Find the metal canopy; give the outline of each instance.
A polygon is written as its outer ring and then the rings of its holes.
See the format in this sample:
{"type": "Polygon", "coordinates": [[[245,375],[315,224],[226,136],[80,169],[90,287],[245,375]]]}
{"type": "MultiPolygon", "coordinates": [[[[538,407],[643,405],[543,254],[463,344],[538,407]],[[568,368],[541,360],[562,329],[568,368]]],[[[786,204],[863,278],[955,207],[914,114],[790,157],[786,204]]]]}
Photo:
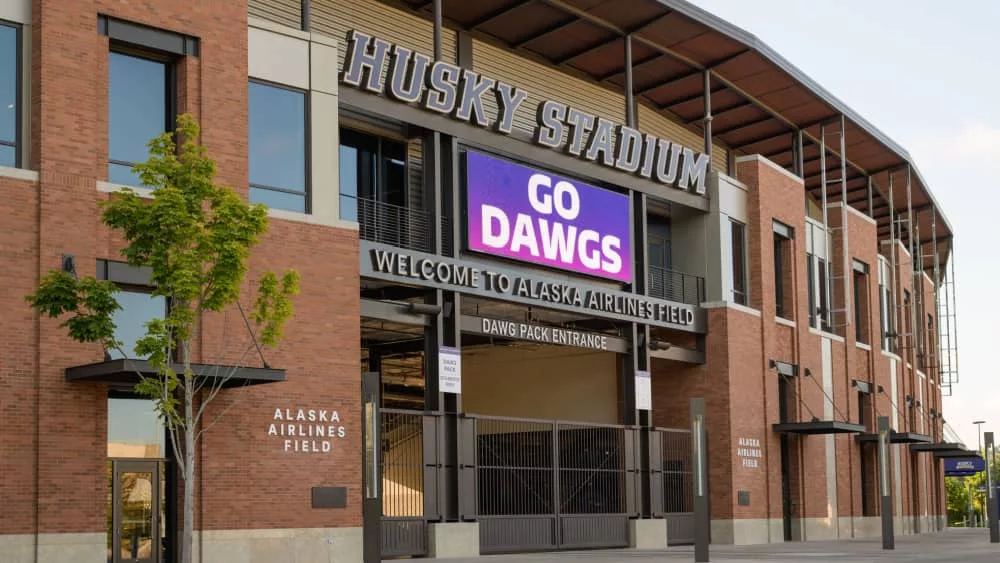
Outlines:
{"type": "MultiPolygon", "coordinates": [[[[713,139],[741,153],[763,155],[792,170],[795,132],[802,130],[806,141],[803,153],[805,186],[815,192],[821,192],[818,147],[821,126],[845,118],[847,167],[850,185],[859,186],[855,179],[871,176],[875,185],[870,211],[867,198],[854,200],[850,205],[875,217],[882,232],[890,228],[889,203],[897,210],[906,210],[906,190],[896,189],[893,202],[886,201],[889,175],[894,173],[897,187],[903,184],[908,164],[912,170],[913,208],[930,205],[936,213],[920,213],[918,224],[922,238],[928,238],[935,227],[938,242],[952,235],[952,229],[907,151],[752,34],[682,0],[441,0],[443,24],[574,75],[594,81],[619,92],[625,90],[625,36],[632,37],[633,83],[637,100],[700,132],[704,109],[705,71],[710,71],[713,139]]],[[[381,0],[430,19],[434,3],[426,0],[381,0]]],[[[947,263],[949,246],[939,242],[940,264],[947,263]]],[[[829,202],[839,202],[839,189],[829,188],[829,202]]],[[[927,244],[922,249],[929,255],[934,249],[927,244]]],[[[828,146],[829,154],[839,153],[828,146]]]]}
{"type": "Polygon", "coordinates": [[[911,452],[924,452],[931,453],[938,458],[952,458],[975,457],[980,453],[966,449],[964,445],[959,443],[945,442],[935,442],[933,443],[925,443],[911,444],[909,448],[911,452]]]}
{"type": "Polygon", "coordinates": [[[772,425],[773,431],[779,433],[810,435],[840,434],[843,433],[860,433],[866,430],[865,426],[863,425],[839,421],[822,421],[817,420],[809,422],[781,423],[772,425]]]}
{"type": "MultiPolygon", "coordinates": [[[[115,386],[133,386],[140,381],[140,377],[156,377],[156,372],[146,360],[124,359],[116,359],[97,363],[67,368],[65,372],[67,381],[72,382],[81,382],[100,383],[115,386]]],[[[285,369],[245,367],[205,364],[193,364],[192,368],[197,378],[206,380],[206,387],[217,386],[228,388],[285,381],[285,369]]],[[[175,364],[172,368],[179,373],[183,372],[183,365],[175,364]]]]}
{"type": "MultiPolygon", "coordinates": [[[[895,444],[907,443],[909,444],[928,443],[932,442],[933,438],[927,435],[911,432],[891,432],[889,442],[895,444]]],[[[856,436],[856,441],[860,443],[874,443],[878,441],[878,434],[874,433],[867,433],[856,436]]]]}

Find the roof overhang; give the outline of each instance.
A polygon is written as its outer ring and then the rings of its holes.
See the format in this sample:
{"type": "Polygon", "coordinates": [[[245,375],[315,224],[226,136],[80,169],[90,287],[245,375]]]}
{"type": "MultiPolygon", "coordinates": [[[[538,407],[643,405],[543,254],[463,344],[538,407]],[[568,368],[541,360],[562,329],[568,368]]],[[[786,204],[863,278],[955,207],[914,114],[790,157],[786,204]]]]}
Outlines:
{"type": "Polygon", "coordinates": [[[809,435],[843,434],[844,433],[860,433],[866,430],[865,426],[863,425],[839,421],[824,421],[817,420],[808,422],[784,423],[774,424],[772,428],[777,433],[809,435]]]}
{"type": "MultiPolygon", "coordinates": [[[[671,0],[442,0],[442,22],[447,26],[622,94],[625,88],[625,42],[631,39],[633,87],[638,102],[685,124],[690,130],[702,132],[705,102],[705,71],[711,71],[710,87],[713,139],[741,153],[762,155],[790,170],[794,161],[793,140],[800,130],[807,142],[802,155],[806,186],[814,195],[822,193],[819,143],[822,127],[845,119],[848,204],[873,216],[885,237],[890,227],[889,207],[902,211],[907,206],[906,175],[910,169],[912,206],[917,211],[922,254],[933,253],[933,239],[937,240],[941,265],[946,263],[952,229],[908,152],[902,147],[754,35],[686,1],[671,0]],[[869,176],[874,184],[870,207],[867,189],[869,176]],[[888,186],[892,174],[895,189],[890,197],[888,186]]],[[[434,2],[427,0],[381,0],[430,19],[434,2]]],[[[827,158],[828,180],[839,176],[839,161],[827,158]]],[[[828,154],[840,154],[839,138],[827,135],[828,154]]],[[[839,184],[826,190],[830,203],[842,200],[839,184]]]]}
{"type": "MultiPolygon", "coordinates": [[[[928,443],[932,442],[933,438],[927,435],[911,432],[891,432],[889,442],[895,444],[909,444],[928,443]]],[[[867,433],[856,436],[856,441],[860,443],[878,443],[878,434],[874,433],[867,433]]]]}
{"type": "Polygon", "coordinates": [[[924,452],[931,453],[938,458],[954,458],[975,457],[979,455],[977,452],[966,449],[963,444],[947,442],[935,442],[931,443],[910,444],[909,448],[911,452],[924,452]]]}
{"type": "MultiPolygon", "coordinates": [[[[124,359],[114,359],[101,362],[67,368],[65,372],[67,382],[81,382],[98,383],[116,387],[132,387],[144,377],[155,377],[157,373],[146,360],[124,359]]],[[[259,384],[279,382],[285,380],[285,369],[243,367],[207,364],[192,364],[192,369],[196,377],[205,380],[205,387],[219,387],[228,388],[259,384]]],[[[183,373],[183,365],[175,364],[172,368],[178,373],[183,373]]]]}

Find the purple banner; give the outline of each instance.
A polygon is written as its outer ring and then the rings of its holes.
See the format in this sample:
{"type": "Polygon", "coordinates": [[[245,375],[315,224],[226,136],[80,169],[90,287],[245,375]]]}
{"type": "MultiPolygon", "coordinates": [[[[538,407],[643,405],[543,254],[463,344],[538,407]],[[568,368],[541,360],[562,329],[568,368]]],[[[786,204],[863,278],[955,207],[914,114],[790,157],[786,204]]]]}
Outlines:
{"type": "Polygon", "coordinates": [[[628,196],[485,155],[469,151],[467,157],[468,246],[470,250],[605,278],[627,283],[632,281],[632,267],[630,233],[630,209],[628,196]]]}

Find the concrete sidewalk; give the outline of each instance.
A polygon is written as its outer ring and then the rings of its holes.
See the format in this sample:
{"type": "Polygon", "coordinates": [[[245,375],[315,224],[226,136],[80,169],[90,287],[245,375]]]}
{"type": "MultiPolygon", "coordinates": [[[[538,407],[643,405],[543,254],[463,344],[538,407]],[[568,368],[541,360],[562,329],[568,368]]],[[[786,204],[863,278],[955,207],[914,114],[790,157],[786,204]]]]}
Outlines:
{"type": "MultiPolygon", "coordinates": [[[[844,563],[883,561],[901,561],[983,563],[1000,561],[1000,544],[989,544],[988,529],[952,529],[946,532],[913,536],[896,536],[896,550],[883,552],[880,538],[872,539],[793,543],[745,546],[711,546],[711,561],[752,563],[805,561],[817,563],[833,562],[844,563]]],[[[662,551],[608,550],[483,556],[477,559],[441,559],[437,563],[611,563],[628,562],[641,563],[694,561],[693,547],[677,547],[662,551]]]]}

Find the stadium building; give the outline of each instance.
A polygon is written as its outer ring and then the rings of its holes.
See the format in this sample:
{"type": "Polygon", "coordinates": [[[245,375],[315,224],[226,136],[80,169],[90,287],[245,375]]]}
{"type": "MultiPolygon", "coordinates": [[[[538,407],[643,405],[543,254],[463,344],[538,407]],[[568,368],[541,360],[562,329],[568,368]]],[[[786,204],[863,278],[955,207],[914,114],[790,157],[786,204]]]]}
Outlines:
{"type": "MultiPolygon", "coordinates": [[[[169,304],[149,295],[149,272],[124,265],[119,238],[100,224],[98,204],[138,181],[129,167],[146,159],[145,143],[186,111],[196,116],[223,183],[270,208],[271,229],[252,257],[251,273],[294,267],[303,276],[295,314],[279,349],[241,365],[213,404],[197,455],[195,550],[200,561],[361,561],[363,552],[415,557],[587,548],[664,547],[693,541],[695,490],[708,494],[712,543],[743,544],[878,536],[880,481],[888,479],[897,534],[942,530],[946,511],[941,459],[963,448],[946,438],[942,399],[958,379],[952,228],[907,151],[751,34],[682,0],[274,0],[76,1],[8,0],[0,4],[0,319],[0,559],[12,562],[169,562],[177,558],[180,486],[175,454],[150,404],[131,393],[144,362],[71,341],[56,321],[39,318],[24,300],[47,270],[57,268],[122,284],[119,335],[128,343],[169,304]],[[703,399],[708,483],[692,477],[692,399],[703,399]],[[875,420],[885,415],[892,425],[890,464],[877,469],[875,420]]],[[[234,312],[202,319],[194,353],[206,379],[248,340],[242,318],[234,312]]]]}

